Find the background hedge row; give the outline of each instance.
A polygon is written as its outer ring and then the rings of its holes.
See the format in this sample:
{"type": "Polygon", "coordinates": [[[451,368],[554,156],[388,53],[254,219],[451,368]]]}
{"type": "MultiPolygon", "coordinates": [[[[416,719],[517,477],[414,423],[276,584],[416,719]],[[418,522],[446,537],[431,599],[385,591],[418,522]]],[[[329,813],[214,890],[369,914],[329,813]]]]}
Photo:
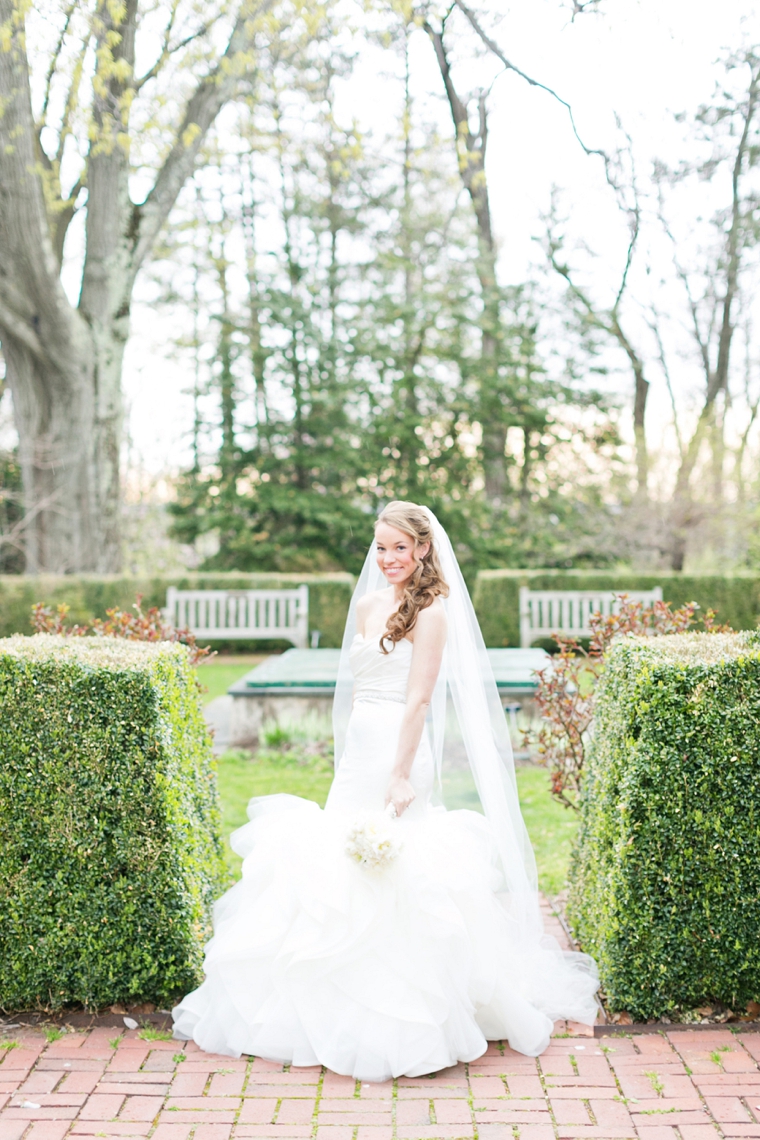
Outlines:
{"type": "MultiPolygon", "coordinates": [[[[144,605],[164,606],[169,585],[184,589],[227,589],[284,588],[306,583],[310,592],[310,630],[321,631],[320,646],[339,647],[354,581],[350,574],[295,575],[279,574],[198,573],[172,577],[0,576],[0,636],[29,632],[29,615],[32,604],[38,601],[53,605],[63,602],[70,604],[72,620],[84,621],[103,616],[107,607],[131,607],[137,593],[144,594],[144,605]]],[[[497,570],[479,572],[472,596],[487,646],[519,646],[519,587],[526,584],[534,589],[602,589],[624,592],[662,585],[665,599],[677,605],[696,600],[703,609],[717,609],[720,619],[738,630],[756,628],[760,614],[760,576],[749,574],[724,577],[713,575],[682,575],[664,571],[649,575],[602,571],[541,571],[497,570]]],[[[229,647],[240,651],[282,646],[286,643],[214,643],[217,648],[229,647]]]]}
{"type": "MultiPolygon", "coordinates": [[[[143,606],[165,607],[168,586],[184,589],[255,589],[290,588],[305,583],[309,586],[309,629],[321,631],[320,645],[324,647],[340,646],[354,579],[347,573],[311,575],[279,574],[198,573],[181,576],[148,578],[108,576],[0,576],[0,637],[30,632],[30,606],[39,601],[53,606],[63,602],[71,606],[71,620],[82,622],[104,616],[106,609],[112,607],[127,609],[133,604],[138,593],[144,596],[143,606]]],[[[240,651],[285,645],[280,642],[271,643],[231,641],[227,643],[214,643],[216,648],[227,647],[240,651]]]]}
{"type": "Polygon", "coordinates": [[[580,832],[571,875],[569,917],[584,950],[594,955],[611,1008],[644,1020],[718,1001],[739,1012],[760,996],[760,634],[744,633],[727,635],[689,634],[672,637],[621,640],[610,649],[598,692],[595,724],[584,776],[580,832]]]}
{"type": "Polygon", "coordinates": [[[672,602],[676,607],[695,600],[705,610],[711,608],[718,611],[720,621],[728,623],[735,630],[756,629],[760,615],[760,576],[750,573],[731,576],[703,575],[685,575],[666,571],[649,574],[600,571],[542,571],[495,570],[479,572],[474,591],[474,602],[486,644],[490,646],[519,646],[519,588],[524,585],[534,589],[579,590],[608,590],[618,592],[649,589],[658,585],[662,586],[664,600],[672,602]]]}
{"type": "Polygon", "coordinates": [[[174,644],[151,645],[107,638],[14,637],[0,642],[0,1009],[57,1009],[73,1004],[97,1009],[117,1002],[152,1001],[163,1007],[200,981],[203,946],[210,934],[210,907],[225,885],[215,767],[196,682],[185,647],[174,644]]]}

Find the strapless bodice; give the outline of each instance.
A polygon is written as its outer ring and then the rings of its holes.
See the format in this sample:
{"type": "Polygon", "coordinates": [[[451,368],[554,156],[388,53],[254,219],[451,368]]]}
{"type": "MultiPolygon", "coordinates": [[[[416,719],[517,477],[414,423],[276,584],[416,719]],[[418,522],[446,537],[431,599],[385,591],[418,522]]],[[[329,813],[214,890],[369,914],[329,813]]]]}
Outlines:
{"type": "Polygon", "coordinates": [[[365,639],[362,634],[357,634],[351,646],[349,655],[351,667],[354,678],[354,700],[363,696],[405,702],[412,655],[412,643],[406,639],[397,642],[387,654],[382,653],[379,646],[379,638],[365,639]]]}

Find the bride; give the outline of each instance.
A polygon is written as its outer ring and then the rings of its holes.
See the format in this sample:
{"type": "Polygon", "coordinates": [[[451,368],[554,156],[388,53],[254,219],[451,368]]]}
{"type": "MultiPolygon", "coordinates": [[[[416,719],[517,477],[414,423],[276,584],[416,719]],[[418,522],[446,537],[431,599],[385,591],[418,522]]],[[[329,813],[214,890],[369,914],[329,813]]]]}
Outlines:
{"type": "Polygon", "coordinates": [[[483,1055],[489,1039],[506,1039],[515,1050],[535,1057],[547,1047],[555,1018],[595,1021],[596,966],[586,955],[565,953],[543,933],[532,850],[521,818],[508,730],[477,621],[449,539],[431,510],[411,503],[393,502],[383,510],[349,611],[334,704],[336,774],[323,812],[314,802],[283,794],[255,799],[248,804],[249,823],[234,833],[230,842],[244,859],[242,879],[217,902],[214,914],[215,933],[205,952],[205,981],[173,1010],[175,1037],[195,1040],[203,1050],[236,1056],[245,1053],[300,1066],[320,1065],[367,1082],[422,1075],[483,1055]]]}

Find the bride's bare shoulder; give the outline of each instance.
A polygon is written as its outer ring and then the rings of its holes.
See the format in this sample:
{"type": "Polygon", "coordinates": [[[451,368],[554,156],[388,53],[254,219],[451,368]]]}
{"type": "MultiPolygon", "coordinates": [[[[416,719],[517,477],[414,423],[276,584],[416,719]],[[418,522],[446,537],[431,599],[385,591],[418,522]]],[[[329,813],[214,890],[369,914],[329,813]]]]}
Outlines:
{"type": "Polygon", "coordinates": [[[392,590],[389,588],[369,592],[362,596],[357,602],[357,618],[360,622],[367,616],[377,607],[387,601],[387,596],[392,590]]]}
{"type": "Polygon", "coordinates": [[[417,618],[417,625],[426,632],[439,633],[445,633],[447,626],[447,621],[445,607],[441,598],[437,597],[429,606],[419,612],[417,618]]]}

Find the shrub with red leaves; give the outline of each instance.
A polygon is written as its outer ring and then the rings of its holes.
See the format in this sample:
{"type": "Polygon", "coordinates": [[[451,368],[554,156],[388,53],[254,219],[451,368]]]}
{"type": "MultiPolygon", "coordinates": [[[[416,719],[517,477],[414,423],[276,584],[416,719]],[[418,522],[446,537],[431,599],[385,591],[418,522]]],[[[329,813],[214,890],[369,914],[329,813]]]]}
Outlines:
{"type": "Polygon", "coordinates": [[[34,632],[56,634],[66,636],[83,636],[88,635],[155,642],[162,641],[180,642],[188,647],[192,664],[196,666],[203,660],[213,655],[208,647],[199,647],[192,632],[187,629],[177,629],[164,620],[161,610],[157,607],[152,607],[144,612],[142,608],[142,595],[138,595],[130,612],[112,608],[106,611],[106,620],[96,619],[89,625],[67,625],[68,605],[62,603],[54,610],[39,602],[32,607],[31,622],[34,632]]]}
{"type": "Polygon", "coordinates": [[[525,733],[525,743],[550,770],[552,795],[564,805],[577,810],[583,771],[588,731],[593,720],[596,686],[604,668],[604,655],[613,639],[626,634],[665,636],[686,632],[699,623],[705,632],[728,632],[731,627],[715,623],[715,611],[707,610],[700,620],[697,616],[698,604],[693,602],[672,611],[669,603],[658,601],[646,608],[639,602],[633,602],[624,594],[619,594],[620,610],[607,618],[597,612],[590,620],[592,634],[587,649],[575,637],[553,634],[560,650],[544,669],[537,671],[538,685],[535,697],[542,723],[538,730],[528,729],[525,733]]]}

